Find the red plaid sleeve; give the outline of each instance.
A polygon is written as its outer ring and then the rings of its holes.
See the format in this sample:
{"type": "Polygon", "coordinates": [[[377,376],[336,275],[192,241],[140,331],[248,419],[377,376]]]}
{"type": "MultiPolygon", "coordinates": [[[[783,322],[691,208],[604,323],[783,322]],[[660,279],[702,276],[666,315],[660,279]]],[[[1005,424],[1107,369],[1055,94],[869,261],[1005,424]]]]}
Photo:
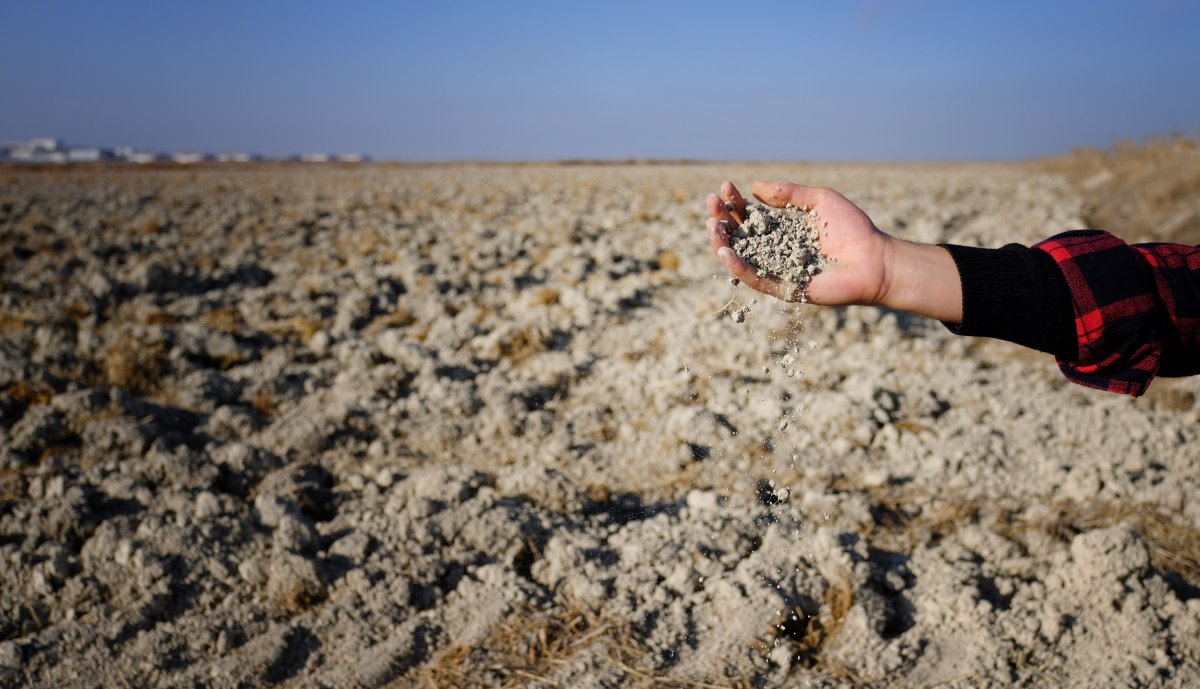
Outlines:
{"type": "Polygon", "coordinates": [[[1109,233],[1089,230],[1063,233],[1034,246],[1050,255],[1058,265],[1067,283],[1074,309],[1077,352],[1074,361],[1058,360],[1061,371],[1072,381],[1094,388],[1137,396],[1144,393],[1155,375],[1189,375],[1200,371],[1200,248],[1168,244],[1129,245],[1109,233]]]}

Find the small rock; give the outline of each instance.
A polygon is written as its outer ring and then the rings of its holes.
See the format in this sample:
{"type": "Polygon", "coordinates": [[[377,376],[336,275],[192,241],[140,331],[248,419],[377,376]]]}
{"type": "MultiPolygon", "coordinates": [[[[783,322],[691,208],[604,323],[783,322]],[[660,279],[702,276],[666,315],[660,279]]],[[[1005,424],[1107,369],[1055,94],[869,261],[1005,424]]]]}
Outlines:
{"type": "Polygon", "coordinates": [[[218,632],[215,643],[215,650],[218,656],[222,656],[231,649],[231,642],[229,633],[223,629],[218,632]]]}
{"type": "Polygon", "coordinates": [[[331,337],[328,332],[322,330],[315,333],[311,338],[309,342],[309,347],[312,352],[319,356],[323,356],[328,353],[331,342],[331,337]]]}
{"type": "Polygon", "coordinates": [[[362,531],[353,531],[334,542],[327,551],[330,556],[345,558],[352,564],[356,566],[361,564],[365,559],[370,545],[370,536],[362,531]]]}
{"type": "Polygon", "coordinates": [[[60,475],[50,478],[46,483],[44,495],[47,499],[61,498],[65,493],[65,478],[60,475]]]}
{"type": "Polygon", "coordinates": [[[277,555],[270,561],[267,586],[269,594],[283,607],[294,609],[304,609],[324,598],[325,588],[314,563],[306,558],[294,554],[286,553],[277,555]]]}
{"type": "Polygon", "coordinates": [[[124,567],[129,566],[134,549],[132,542],[127,539],[121,539],[117,544],[113,552],[113,561],[117,564],[124,567]]]}
{"type": "Polygon", "coordinates": [[[253,510],[260,524],[267,527],[273,528],[279,525],[283,518],[291,511],[296,509],[288,500],[263,492],[256,496],[253,510]]]}
{"type": "Polygon", "coordinates": [[[22,666],[22,653],[20,648],[15,641],[5,641],[0,644],[0,668],[14,670],[19,670],[22,666]]]}
{"type": "Polygon", "coordinates": [[[710,491],[692,490],[686,495],[686,503],[690,510],[702,511],[718,509],[719,499],[715,492],[710,491]]]}
{"type": "Polygon", "coordinates": [[[194,515],[197,520],[202,520],[217,516],[221,514],[222,510],[220,502],[216,495],[209,491],[202,491],[196,496],[194,510],[194,515]]]}
{"type": "Polygon", "coordinates": [[[40,568],[34,570],[31,579],[31,584],[34,591],[43,595],[52,593],[54,588],[52,581],[40,568]]]}
{"type": "Polygon", "coordinates": [[[238,573],[242,580],[251,585],[258,585],[263,583],[266,579],[266,573],[259,558],[255,557],[251,557],[238,564],[238,573]]]}
{"type": "Polygon", "coordinates": [[[311,521],[301,515],[295,514],[286,514],[280,520],[273,534],[273,544],[276,550],[298,553],[310,554],[315,551],[319,538],[315,528],[311,521]]]}
{"type": "Polygon", "coordinates": [[[375,476],[375,483],[382,488],[387,488],[391,486],[394,480],[394,476],[392,470],[388,468],[385,468],[378,471],[375,476]]]}

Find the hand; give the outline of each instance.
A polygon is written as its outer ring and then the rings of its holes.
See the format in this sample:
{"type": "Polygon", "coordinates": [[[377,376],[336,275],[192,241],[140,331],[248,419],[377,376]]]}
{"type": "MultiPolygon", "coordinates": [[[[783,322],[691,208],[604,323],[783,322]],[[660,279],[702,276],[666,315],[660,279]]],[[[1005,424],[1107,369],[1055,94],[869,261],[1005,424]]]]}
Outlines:
{"type": "MultiPolygon", "coordinates": [[[[807,288],[807,301],[823,305],[882,305],[956,323],[961,321],[961,287],[957,270],[948,252],[943,248],[900,240],[878,230],[866,214],[842,195],[830,189],[807,187],[789,183],[760,181],[753,184],[753,195],[768,206],[783,207],[789,203],[797,207],[807,207],[816,213],[822,254],[835,261],[813,277],[807,288]]],[[[797,301],[801,292],[769,276],[761,276],[729,247],[729,230],[738,223],[725,204],[731,204],[739,217],[745,218],[746,201],[731,182],[723,182],[719,195],[709,195],[707,202],[710,215],[707,225],[711,246],[728,272],[751,288],[787,301],[797,301]]]]}
{"type": "MultiPolygon", "coordinates": [[[[808,301],[825,305],[860,304],[881,304],[886,293],[886,256],[891,238],[878,230],[867,215],[836,191],[779,182],[756,182],[753,186],[753,195],[768,206],[783,207],[789,203],[796,207],[807,207],[818,214],[817,226],[823,254],[836,262],[813,277],[808,287],[808,301]]],[[[712,247],[729,273],[753,289],[791,302],[799,298],[798,291],[771,277],[761,276],[730,248],[728,230],[738,224],[724,204],[732,203],[739,217],[746,218],[746,201],[730,181],[721,185],[721,196],[711,195],[707,198],[710,217],[707,224],[712,247]]]]}

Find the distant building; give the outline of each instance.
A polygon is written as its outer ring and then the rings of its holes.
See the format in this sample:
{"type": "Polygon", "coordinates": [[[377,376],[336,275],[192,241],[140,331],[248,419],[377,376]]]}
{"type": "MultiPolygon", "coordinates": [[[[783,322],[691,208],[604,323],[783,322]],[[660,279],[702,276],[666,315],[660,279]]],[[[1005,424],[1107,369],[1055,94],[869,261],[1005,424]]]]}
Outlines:
{"type": "Polygon", "coordinates": [[[123,146],[113,149],[113,156],[115,160],[139,164],[145,164],[166,158],[159,154],[133,148],[129,146],[123,146]]]}
{"type": "Polygon", "coordinates": [[[131,146],[120,146],[113,149],[113,158],[120,161],[143,164],[151,162],[163,158],[160,155],[150,152],[138,149],[131,146]]]}
{"type": "MultiPolygon", "coordinates": [[[[156,153],[126,145],[108,148],[96,146],[71,146],[54,137],[39,137],[21,141],[0,141],[0,162],[23,163],[87,163],[107,161],[118,161],[139,164],[167,161],[185,165],[212,161],[234,163],[248,163],[268,160],[261,155],[238,151],[227,151],[215,154],[185,151],[174,153],[156,153]]],[[[332,155],[327,153],[309,153],[290,157],[285,159],[312,163],[343,162],[361,162],[367,158],[359,154],[332,155]]],[[[272,158],[269,160],[283,160],[283,158],[272,158]]]]}
{"type": "Polygon", "coordinates": [[[22,142],[18,142],[10,147],[7,154],[7,159],[11,161],[33,163],[66,162],[66,152],[62,150],[58,140],[53,138],[35,138],[22,142]]]}
{"type": "Polygon", "coordinates": [[[111,151],[97,147],[73,147],[66,150],[66,158],[67,162],[98,162],[104,160],[112,160],[114,157],[111,151]]]}
{"type": "Polygon", "coordinates": [[[336,161],[344,163],[359,163],[364,162],[368,159],[365,155],[357,153],[351,153],[347,154],[341,154],[336,156],[336,161]]]}

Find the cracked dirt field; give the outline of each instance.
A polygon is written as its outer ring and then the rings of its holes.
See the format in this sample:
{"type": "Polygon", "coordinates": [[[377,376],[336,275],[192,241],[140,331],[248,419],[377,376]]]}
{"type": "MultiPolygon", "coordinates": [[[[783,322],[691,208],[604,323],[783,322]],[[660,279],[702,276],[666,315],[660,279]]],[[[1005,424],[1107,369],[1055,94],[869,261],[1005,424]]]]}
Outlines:
{"type": "Polygon", "coordinates": [[[1083,227],[1084,203],[1066,180],[1019,164],[899,166],[579,165],[0,169],[0,687],[1180,687],[1200,684],[1200,380],[1158,380],[1141,400],[1086,390],[1062,380],[1052,360],[1005,343],[956,337],[937,324],[884,310],[756,304],[742,325],[715,314],[735,294],[706,246],[703,197],[723,179],[779,178],[840,189],[887,231],[922,241],[998,246],[1083,227]]]}

